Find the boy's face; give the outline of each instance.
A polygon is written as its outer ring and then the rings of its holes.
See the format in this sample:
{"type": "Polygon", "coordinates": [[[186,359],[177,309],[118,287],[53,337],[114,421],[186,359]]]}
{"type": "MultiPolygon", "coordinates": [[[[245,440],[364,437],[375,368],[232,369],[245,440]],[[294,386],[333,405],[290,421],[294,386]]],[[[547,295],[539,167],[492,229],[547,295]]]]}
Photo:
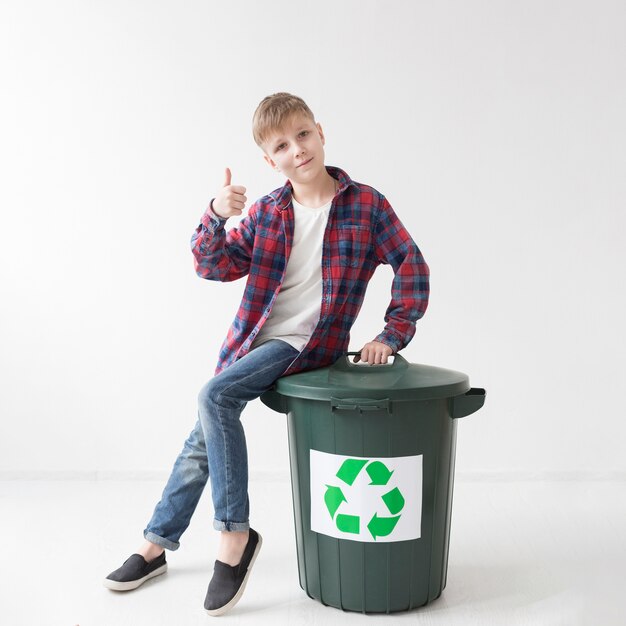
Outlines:
{"type": "Polygon", "coordinates": [[[296,113],[286,120],[284,127],[270,136],[263,145],[265,161],[273,168],[277,168],[292,181],[304,183],[313,179],[319,174],[320,170],[325,169],[324,162],[325,156],[323,147],[326,143],[320,123],[316,124],[304,114],[296,113]]]}

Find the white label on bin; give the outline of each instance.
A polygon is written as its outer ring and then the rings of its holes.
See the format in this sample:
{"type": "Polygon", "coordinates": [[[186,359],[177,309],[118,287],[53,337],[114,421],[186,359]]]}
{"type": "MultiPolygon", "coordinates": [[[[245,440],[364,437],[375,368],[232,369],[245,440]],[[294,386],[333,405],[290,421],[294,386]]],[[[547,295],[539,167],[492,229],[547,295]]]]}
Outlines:
{"type": "Polygon", "coordinates": [[[334,537],[362,542],[391,542],[418,539],[421,535],[422,485],[422,455],[384,458],[345,456],[310,450],[311,529],[315,532],[334,537]]]}

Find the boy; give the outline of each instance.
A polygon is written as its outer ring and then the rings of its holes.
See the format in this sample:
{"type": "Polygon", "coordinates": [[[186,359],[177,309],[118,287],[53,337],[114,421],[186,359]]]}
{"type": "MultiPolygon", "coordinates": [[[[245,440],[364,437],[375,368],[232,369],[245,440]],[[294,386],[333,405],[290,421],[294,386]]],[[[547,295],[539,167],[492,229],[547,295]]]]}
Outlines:
{"type": "Polygon", "coordinates": [[[304,100],[287,93],[277,93],[262,100],[253,116],[253,137],[264,153],[265,162],[288,178],[285,185],[254,203],[239,224],[227,232],[224,226],[228,217],[241,215],[247,200],[244,187],[231,184],[231,172],[227,168],[225,182],[205,212],[190,242],[198,275],[209,280],[229,281],[248,276],[241,306],[221,348],[215,377],[200,390],[198,420],[176,461],[165,490],[144,533],[145,544],[105,580],[105,586],[118,590],[131,590],[167,569],[164,549],[176,550],[210,476],[214,509],[214,527],[221,532],[220,544],[204,606],[210,615],[221,615],[233,607],[241,596],[263,539],[249,524],[247,450],[240,415],[247,402],[257,398],[281,376],[332,364],[348,350],[350,329],[360,309],[368,282],[379,263],[390,263],[395,273],[383,331],[363,347],[356,358],[372,365],[386,363],[389,356],[405,347],[414,335],[416,320],[423,316],[428,302],[429,270],[419,250],[395,214],[385,197],[373,188],[351,180],[344,170],[324,165],[324,134],[304,100]]]}

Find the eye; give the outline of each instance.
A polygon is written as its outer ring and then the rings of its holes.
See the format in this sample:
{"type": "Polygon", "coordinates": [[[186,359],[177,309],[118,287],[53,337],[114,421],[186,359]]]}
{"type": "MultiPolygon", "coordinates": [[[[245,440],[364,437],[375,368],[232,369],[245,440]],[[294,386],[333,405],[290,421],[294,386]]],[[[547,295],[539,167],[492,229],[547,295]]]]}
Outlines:
{"type": "Polygon", "coordinates": [[[299,134],[301,135],[305,135],[308,134],[308,131],[303,131],[299,134]]]}

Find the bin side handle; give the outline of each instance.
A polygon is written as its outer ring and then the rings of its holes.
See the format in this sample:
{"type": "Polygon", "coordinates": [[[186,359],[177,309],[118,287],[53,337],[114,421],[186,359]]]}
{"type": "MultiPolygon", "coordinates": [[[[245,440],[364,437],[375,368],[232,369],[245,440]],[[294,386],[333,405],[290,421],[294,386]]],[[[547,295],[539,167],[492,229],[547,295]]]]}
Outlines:
{"type": "Polygon", "coordinates": [[[286,397],[276,391],[274,387],[272,387],[261,395],[260,398],[263,403],[271,409],[277,412],[287,414],[288,412],[288,405],[286,397]]]}
{"type": "Polygon", "coordinates": [[[472,388],[464,394],[449,399],[449,413],[452,418],[461,418],[470,415],[478,410],[484,405],[486,394],[485,388],[472,388]]]}
{"type": "Polygon", "coordinates": [[[385,411],[390,415],[392,412],[391,402],[389,398],[380,399],[362,398],[340,398],[330,397],[331,411],[346,410],[357,411],[361,413],[368,411],[385,411]]]}

